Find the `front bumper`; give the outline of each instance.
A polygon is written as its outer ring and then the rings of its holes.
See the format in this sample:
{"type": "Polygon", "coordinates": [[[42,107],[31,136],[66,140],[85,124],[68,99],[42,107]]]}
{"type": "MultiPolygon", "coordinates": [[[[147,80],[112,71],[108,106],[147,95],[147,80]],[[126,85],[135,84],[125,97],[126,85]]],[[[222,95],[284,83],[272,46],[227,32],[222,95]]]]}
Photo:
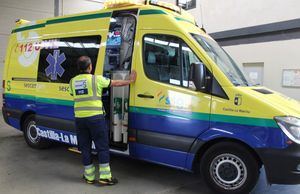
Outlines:
{"type": "Polygon", "coordinates": [[[294,143],[288,147],[284,149],[273,149],[269,148],[259,149],[257,151],[264,164],[267,176],[269,183],[274,184],[300,184],[300,145],[294,143]]]}

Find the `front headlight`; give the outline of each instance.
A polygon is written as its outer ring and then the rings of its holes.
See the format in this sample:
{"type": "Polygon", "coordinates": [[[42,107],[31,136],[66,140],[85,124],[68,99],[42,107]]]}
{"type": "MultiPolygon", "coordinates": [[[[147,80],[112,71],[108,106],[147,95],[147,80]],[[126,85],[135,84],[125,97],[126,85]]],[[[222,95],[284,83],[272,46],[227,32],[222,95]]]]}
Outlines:
{"type": "Polygon", "coordinates": [[[275,117],[275,119],[277,122],[277,123],[286,135],[293,141],[298,144],[300,144],[300,119],[295,117],[288,116],[286,117],[275,117]]]}

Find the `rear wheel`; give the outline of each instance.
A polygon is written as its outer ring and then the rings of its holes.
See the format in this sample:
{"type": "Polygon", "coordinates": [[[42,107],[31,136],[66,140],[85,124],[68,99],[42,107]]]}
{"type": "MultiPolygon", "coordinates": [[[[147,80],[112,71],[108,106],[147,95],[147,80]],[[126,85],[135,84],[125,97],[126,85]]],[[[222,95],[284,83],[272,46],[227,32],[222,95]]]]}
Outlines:
{"type": "Polygon", "coordinates": [[[47,148],[52,144],[48,140],[43,138],[38,135],[37,127],[36,126],[35,115],[30,115],[28,116],[27,116],[23,123],[23,127],[24,137],[27,144],[31,147],[37,149],[43,149],[47,148]]]}
{"type": "Polygon", "coordinates": [[[210,148],[203,156],[200,167],[201,173],[204,179],[208,185],[211,189],[218,193],[231,194],[244,194],[248,193],[253,189],[257,182],[259,175],[259,165],[257,161],[250,151],[241,144],[228,142],[224,142],[215,145],[210,148]]]}

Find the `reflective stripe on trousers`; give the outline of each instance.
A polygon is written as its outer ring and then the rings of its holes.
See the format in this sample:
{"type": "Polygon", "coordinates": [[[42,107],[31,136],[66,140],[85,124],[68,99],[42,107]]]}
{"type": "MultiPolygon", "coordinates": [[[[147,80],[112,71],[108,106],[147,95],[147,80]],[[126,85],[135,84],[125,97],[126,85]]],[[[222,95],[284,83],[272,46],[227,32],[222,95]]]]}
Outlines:
{"type": "Polygon", "coordinates": [[[84,175],[86,179],[90,181],[94,181],[95,179],[95,167],[92,163],[91,165],[85,166],[84,175]]]}
{"type": "Polygon", "coordinates": [[[98,178],[103,179],[108,179],[112,178],[111,171],[109,164],[110,163],[105,163],[107,164],[99,164],[99,171],[100,177],[98,178]]]}

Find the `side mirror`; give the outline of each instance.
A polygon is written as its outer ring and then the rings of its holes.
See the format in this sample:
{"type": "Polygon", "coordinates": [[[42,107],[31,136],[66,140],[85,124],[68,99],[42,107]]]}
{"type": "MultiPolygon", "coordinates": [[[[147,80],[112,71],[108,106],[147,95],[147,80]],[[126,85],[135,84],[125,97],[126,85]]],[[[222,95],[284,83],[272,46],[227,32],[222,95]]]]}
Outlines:
{"type": "Polygon", "coordinates": [[[189,76],[189,86],[190,85],[194,84],[194,87],[195,85],[197,91],[202,91],[207,89],[206,87],[207,85],[207,81],[206,68],[204,64],[199,62],[200,63],[192,63],[190,69],[189,76]],[[194,82],[192,83],[190,83],[190,82],[194,82]]]}

